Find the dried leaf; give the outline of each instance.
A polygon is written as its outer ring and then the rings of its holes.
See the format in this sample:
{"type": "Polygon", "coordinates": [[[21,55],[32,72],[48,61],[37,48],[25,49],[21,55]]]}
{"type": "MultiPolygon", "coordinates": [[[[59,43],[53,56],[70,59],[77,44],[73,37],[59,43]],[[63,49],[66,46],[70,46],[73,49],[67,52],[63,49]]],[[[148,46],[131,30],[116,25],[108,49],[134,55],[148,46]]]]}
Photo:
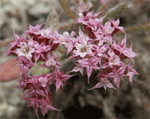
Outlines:
{"type": "Polygon", "coordinates": [[[18,64],[18,60],[15,58],[8,60],[2,64],[0,66],[0,80],[1,82],[5,82],[17,79],[18,77],[19,79],[20,73],[20,66],[18,64]]]}

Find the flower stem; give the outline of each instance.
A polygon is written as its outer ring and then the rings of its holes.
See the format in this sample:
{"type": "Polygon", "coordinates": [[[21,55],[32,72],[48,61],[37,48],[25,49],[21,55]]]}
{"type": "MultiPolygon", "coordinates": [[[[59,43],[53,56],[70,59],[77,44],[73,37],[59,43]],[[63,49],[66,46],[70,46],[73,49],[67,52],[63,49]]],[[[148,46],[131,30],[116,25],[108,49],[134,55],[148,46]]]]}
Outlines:
{"type": "Polygon", "coordinates": [[[72,12],[67,4],[66,0],[58,0],[65,11],[70,18],[74,20],[76,19],[76,17],[73,12],[72,12]]]}
{"type": "Polygon", "coordinates": [[[59,31],[60,30],[66,29],[73,26],[74,24],[75,26],[75,21],[74,20],[69,23],[65,24],[64,24],[59,27],[59,31]]]}
{"type": "MultiPolygon", "coordinates": [[[[108,7],[109,9],[109,7],[112,3],[116,1],[117,0],[110,0],[104,4],[98,11],[98,12],[105,11],[108,7]]],[[[103,14],[103,13],[98,16],[98,17],[103,14]]]]}
{"type": "Polygon", "coordinates": [[[143,30],[147,30],[150,29],[150,20],[146,21],[148,22],[144,22],[140,24],[129,27],[125,29],[126,34],[127,33],[137,31],[143,30]]]}
{"type": "Polygon", "coordinates": [[[1,41],[0,42],[0,47],[2,47],[8,45],[10,43],[15,41],[16,40],[12,38],[12,39],[1,41]]]}

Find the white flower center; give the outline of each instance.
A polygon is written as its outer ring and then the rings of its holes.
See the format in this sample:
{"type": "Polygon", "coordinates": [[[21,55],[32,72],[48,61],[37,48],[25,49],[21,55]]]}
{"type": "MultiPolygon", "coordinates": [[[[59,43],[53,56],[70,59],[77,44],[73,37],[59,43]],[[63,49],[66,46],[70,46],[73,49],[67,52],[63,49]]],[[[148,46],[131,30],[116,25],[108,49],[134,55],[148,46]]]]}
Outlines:
{"type": "Polygon", "coordinates": [[[75,50],[75,54],[77,55],[81,55],[79,56],[84,57],[88,54],[92,54],[91,48],[93,47],[91,45],[83,44],[79,44],[76,46],[77,50],[75,50]]]}
{"type": "Polygon", "coordinates": [[[80,50],[82,53],[87,52],[87,47],[84,45],[80,50]]]}
{"type": "Polygon", "coordinates": [[[47,66],[55,66],[56,65],[56,61],[52,58],[50,58],[46,63],[47,66]]]}
{"type": "Polygon", "coordinates": [[[23,56],[29,58],[33,57],[32,56],[31,53],[33,53],[35,49],[30,46],[24,42],[21,42],[19,46],[21,47],[19,48],[18,48],[16,52],[18,55],[19,56],[23,56]]]}
{"type": "Polygon", "coordinates": [[[21,47],[21,51],[25,54],[28,54],[30,50],[30,48],[27,44],[27,46],[24,46],[22,49],[21,47]]]}

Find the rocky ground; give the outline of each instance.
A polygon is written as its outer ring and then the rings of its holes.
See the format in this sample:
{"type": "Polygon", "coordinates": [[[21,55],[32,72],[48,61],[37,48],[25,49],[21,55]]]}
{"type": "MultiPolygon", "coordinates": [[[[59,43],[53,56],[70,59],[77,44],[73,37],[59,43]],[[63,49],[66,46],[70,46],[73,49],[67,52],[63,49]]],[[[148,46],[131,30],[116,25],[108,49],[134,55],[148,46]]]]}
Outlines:
{"type": "MultiPolygon", "coordinates": [[[[131,41],[133,46],[133,51],[139,55],[135,57],[135,62],[134,69],[140,74],[133,77],[133,84],[129,83],[128,79],[125,79],[126,83],[122,81],[119,91],[112,89],[107,89],[106,91],[102,88],[89,91],[87,90],[89,85],[88,85],[86,80],[86,76],[81,76],[79,75],[72,77],[64,87],[64,91],[59,91],[56,96],[53,103],[54,106],[63,110],[59,112],[54,111],[50,111],[45,118],[50,119],[64,119],[81,118],[81,116],[87,117],[95,119],[99,118],[118,119],[148,119],[150,116],[150,51],[150,29],[142,29],[132,32],[128,31],[127,36],[128,41],[126,45],[130,46],[131,41]]],[[[54,9],[55,9],[59,16],[60,20],[60,27],[72,21],[66,14],[57,0],[0,0],[0,42],[8,41],[13,39],[13,31],[15,31],[18,35],[28,28],[29,24],[34,25],[45,22],[48,14],[54,9]]],[[[22,98],[21,91],[15,87],[18,85],[18,80],[7,82],[0,82],[0,118],[18,118],[16,119],[25,118],[37,118],[32,108],[26,106],[26,102],[22,98]]],[[[129,0],[129,8],[124,11],[120,16],[121,24],[125,28],[146,22],[150,20],[150,0],[143,0],[142,2],[139,0],[129,0]]],[[[8,45],[0,46],[0,64],[13,57],[6,57],[5,53],[8,49],[8,45]]],[[[76,30],[77,27],[73,26],[70,28],[63,28],[59,31],[62,32],[68,30],[76,30]]],[[[110,8],[119,3],[119,0],[114,0],[114,3],[108,7],[106,7],[106,11],[110,8]]],[[[67,0],[72,10],[74,10],[73,1],[67,0]]],[[[120,34],[118,34],[117,38],[124,37],[120,34]]],[[[68,70],[68,67],[63,66],[65,70],[68,70]]],[[[90,0],[94,3],[97,0],[90,0]]]]}

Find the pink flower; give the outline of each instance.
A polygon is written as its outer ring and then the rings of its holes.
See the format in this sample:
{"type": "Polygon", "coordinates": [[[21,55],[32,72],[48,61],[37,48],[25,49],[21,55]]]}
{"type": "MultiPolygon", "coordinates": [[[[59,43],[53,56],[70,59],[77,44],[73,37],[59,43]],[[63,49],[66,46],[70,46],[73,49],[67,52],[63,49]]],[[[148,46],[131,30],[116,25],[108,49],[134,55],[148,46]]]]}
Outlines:
{"type": "Polygon", "coordinates": [[[38,80],[41,84],[41,86],[45,88],[47,85],[48,87],[48,83],[49,85],[52,84],[52,75],[54,74],[51,73],[47,75],[43,73],[43,76],[39,77],[38,80]]]}
{"type": "Polygon", "coordinates": [[[66,37],[66,41],[65,46],[67,49],[67,54],[69,54],[75,47],[76,49],[76,46],[79,42],[79,38],[66,37]]]}
{"type": "Polygon", "coordinates": [[[38,116],[38,109],[40,101],[40,100],[34,97],[32,98],[33,97],[29,98],[24,98],[27,102],[27,106],[30,107],[32,106],[34,109],[37,116],[38,116]]]}
{"type": "Polygon", "coordinates": [[[18,63],[21,67],[20,75],[24,74],[26,72],[32,67],[35,65],[34,63],[27,59],[23,57],[18,57],[18,63]]]}
{"type": "Polygon", "coordinates": [[[120,57],[115,54],[112,49],[109,49],[109,51],[108,51],[108,56],[105,57],[107,59],[105,62],[107,62],[102,65],[101,68],[107,68],[110,67],[110,68],[113,68],[113,66],[122,66],[123,65],[123,62],[121,61],[120,57]],[[107,61],[107,60],[109,60],[107,61]]]}
{"type": "Polygon", "coordinates": [[[80,0],[78,5],[77,8],[80,14],[81,11],[81,13],[88,12],[92,6],[93,6],[91,2],[86,2],[88,3],[83,2],[83,0],[80,0]]]}
{"type": "Polygon", "coordinates": [[[83,69],[85,68],[79,65],[78,65],[72,69],[69,73],[72,72],[78,72],[79,71],[83,76],[83,69]]]}
{"type": "Polygon", "coordinates": [[[99,59],[97,57],[93,57],[90,59],[86,58],[76,61],[80,64],[78,65],[81,66],[85,68],[86,68],[87,73],[88,77],[88,81],[89,83],[89,78],[91,75],[93,69],[99,69],[99,67],[97,66],[99,59]]]}
{"type": "Polygon", "coordinates": [[[50,41],[54,43],[52,44],[61,44],[62,42],[62,45],[64,40],[65,42],[65,37],[64,39],[63,35],[59,34],[57,30],[56,29],[53,33],[52,38],[51,37],[52,41],[50,41]]]}
{"type": "Polygon", "coordinates": [[[111,26],[111,22],[109,20],[108,23],[107,21],[103,27],[103,29],[104,33],[109,34],[110,34],[114,31],[114,27],[111,26]]]}
{"type": "Polygon", "coordinates": [[[32,56],[32,53],[34,53],[35,49],[25,42],[20,42],[20,43],[19,47],[21,48],[17,48],[15,51],[15,53],[19,56],[25,57],[30,60],[31,60],[32,56]]]}
{"type": "Polygon", "coordinates": [[[132,79],[133,81],[132,77],[133,79],[133,75],[138,74],[133,68],[133,64],[131,67],[130,62],[127,66],[127,75],[129,78],[129,80],[132,84],[132,79]]]}
{"type": "Polygon", "coordinates": [[[35,34],[39,31],[43,24],[38,24],[35,26],[29,25],[29,30],[27,30],[25,31],[25,35],[30,34],[35,34]]]}
{"type": "MultiPolygon", "coordinates": [[[[88,27],[89,19],[93,19],[97,18],[98,15],[102,13],[101,12],[96,14],[93,14],[93,12],[88,12],[85,16],[81,16],[81,17],[77,19],[77,23],[82,23],[83,25],[87,25],[88,27]]],[[[102,20],[103,19],[99,19],[101,23],[102,20]]],[[[96,21],[97,23],[97,20],[96,21]]]]}
{"type": "Polygon", "coordinates": [[[105,91],[108,86],[108,88],[112,88],[117,89],[108,81],[107,77],[103,77],[105,78],[101,78],[100,81],[92,88],[88,90],[91,90],[97,88],[99,88],[104,87],[105,91]]]}
{"type": "Polygon", "coordinates": [[[91,39],[87,36],[80,30],[78,39],[80,40],[78,40],[79,42],[80,43],[76,43],[75,51],[74,49],[73,52],[73,56],[71,57],[75,57],[79,56],[83,58],[87,55],[89,56],[93,56],[92,48],[92,44],[89,43],[91,39]]]}
{"type": "Polygon", "coordinates": [[[40,78],[36,76],[32,76],[32,79],[29,79],[27,82],[28,91],[27,92],[25,96],[27,97],[33,95],[35,95],[35,97],[41,96],[45,96],[45,94],[43,90],[40,88],[42,87],[41,83],[39,83],[38,79],[40,78]]]}
{"type": "Polygon", "coordinates": [[[27,81],[30,79],[27,74],[22,74],[22,77],[19,81],[20,84],[19,84],[18,88],[21,89],[22,93],[23,92],[26,90],[27,86],[27,81]]]}
{"type": "Polygon", "coordinates": [[[120,66],[122,63],[122,62],[119,57],[120,56],[118,56],[110,49],[108,52],[109,58],[108,56],[109,63],[107,64],[111,67],[114,65],[120,66]]]}
{"type": "Polygon", "coordinates": [[[40,30],[40,28],[41,28],[43,24],[38,24],[35,26],[29,25],[29,30],[36,31],[40,30]]]}
{"type": "Polygon", "coordinates": [[[124,72],[126,68],[126,66],[122,66],[124,67],[121,67],[118,69],[113,68],[113,71],[108,74],[107,73],[107,77],[113,78],[114,80],[114,82],[119,89],[120,81],[120,77],[124,77],[125,76],[124,72]]]}
{"type": "Polygon", "coordinates": [[[133,56],[134,58],[137,54],[132,51],[132,43],[129,48],[126,48],[126,34],[125,37],[120,44],[119,42],[117,46],[117,44],[113,44],[111,45],[115,48],[114,49],[120,52],[120,56],[122,54],[121,58],[124,59],[124,58],[128,58],[132,60],[133,62],[133,56]]]}
{"type": "Polygon", "coordinates": [[[120,22],[120,20],[118,18],[116,21],[114,20],[109,19],[109,20],[115,29],[115,32],[120,31],[124,33],[125,33],[123,29],[125,28],[119,26],[120,22]]]}
{"type": "Polygon", "coordinates": [[[93,55],[92,50],[92,45],[90,44],[85,44],[87,43],[83,44],[77,44],[76,48],[77,49],[73,51],[75,52],[73,52],[75,56],[79,56],[83,58],[84,57],[87,55],[93,55]]]}
{"type": "Polygon", "coordinates": [[[47,38],[48,39],[53,38],[52,35],[53,35],[52,28],[54,27],[51,27],[47,29],[43,29],[39,31],[39,36],[40,34],[39,38],[43,39],[47,38]]]}
{"type": "Polygon", "coordinates": [[[105,35],[102,30],[103,29],[99,29],[94,33],[96,37],[95,40],[99,42],[98,45],[98,46],[105,44],[111,44],[113,40],[112,36],[110,35],[105,35]],[[99,45],[99,44],[100,44],[101,45],[99,45]]]}
{"type": "Polygon", "coordinates": [[[133,56],[134,58],[137,54],[132,51],[132,45],[131,43],[130,48],[125,48],[123,52],[124,55],[133,61],[134,61],[133,58],[133,56]]]}
{"type": "Polygon", "coordinates": [[[92,17],[93,13],[94,12],[89,12],[85,15],[87,16],[81,16],[81,17],[77,19],[77,23],[81,23],[85,25],[88,25],[88,20],[92,17]]]}
{"type": "Polygon", "coordinates": [[[37,61],[41,56],[44,60],[45,58],[44,54],[48,52],[49,50],[50,52],[51,46],[49,45],[45,45],[43,41],[41,44],[37,43],[34,45],[35,51],[34,55],[35,57],[35,61],[37,61]]]}
{"type": "Polygon", "coordinates": [[[21,35],[20,38],[17,34],[16,35],[14,31],[14,34],[15,42],[10,43],[8,51],[6,52],[7,56],[11,54],[15,55],[13,54],[17,55],[16,54],[14,51],[17,47],[18,49],[18,45],[22,42],[25,41],[24,37],[23,39],[21,35]]]}
{"type": "Polygon", "coordinates": [[[90,18],[88,23],[88,27],[92,29],[94,31],[96,31],[99,26],[99,25],[101,21],[97,18],[94,19],[90,18]]]}
{"type": "Polygon", "coordinates": [[[107,51],[107,50],[109,46],[107,44],[105,45],[101,45],[99,46],[93,45],[93,49],[98,57],[104,56],[105,53],[103,52],[107,51]]]}
{"type": "MultiPolygon", "coordinates": [[[[52,66],[52,67],[56,66],[57,61],[56,63],[56,61],[57,60],[52,57],[51,57],[46,61],[45,65],[49,67],[52,66]]],[[[57,65],[58,67],[58,64],[57,65]]]]}
{"type": "Polygon", "coordinates": [[[119,52],[121,55],[124,51],[126,47],[126,34],[125,36],[121,43],[119,41],[118,44],[113,43],[112,45],[115,50],[119,51],[119,52]]]}
{"type": "Polygon", "coordinates": [[[95,31],[101,26],[103,26],[99,23],[101,23],[104,17],[99,19],[97,18],[100,13],[101,15],[101,12],[96,14],[93,14],[93,12],[90,12],[86,13],[83,17],[83,14],[79,19],[78,17],[77,23],[82,23],[87,34],[90,38],[95,39],[96,38],[94,34],[95,31]]]}
{"type": "Polygon", "coordinates": [[[57,60],[58,60],[57,56],[55,59],[52,53],[51,51],[49,58],[47,60],[46,58],[46,63],[45,63],[40,67],[44,67],[42,68],[47,67],[51,67],[53,69],[56,67],[57,68],[61,66],[60,63],[59,64],[57,60]]]}
{"type": "Polygon", "coordinates": [[[41,109],[42,114],[45,115],[48,111],[49,110],[55,110],[59,111],[59,109],[57,109],[50,105],[51,101],[46,98],[43,98],[40,102],[41,105],[39,106],[41,109]]]}
{"type": "Polygon", "coordinates": [[[64,87],[63,86],[64,81],[68,80],[71,76],[63,73],[63,71],[60,72],[56,67],[54,74],[55,74],[54,79],[56,83],[55,86],[56,84],[56,92],[60,87],[64,87]]]}

